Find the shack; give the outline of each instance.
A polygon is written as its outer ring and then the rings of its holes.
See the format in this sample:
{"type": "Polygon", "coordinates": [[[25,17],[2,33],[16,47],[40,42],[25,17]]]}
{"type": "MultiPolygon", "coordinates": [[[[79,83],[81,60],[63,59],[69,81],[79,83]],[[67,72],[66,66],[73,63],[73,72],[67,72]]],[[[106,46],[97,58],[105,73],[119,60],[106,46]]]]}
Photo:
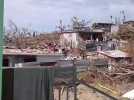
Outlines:
{"type": "Polygon", "coordinates": [[[111,27],[115,24],[111,23],[105,23],[101,22],[103,23],[99,22],[101,23],[94,23],[92,26],[93,29],[102,29],[106,32],[111,32],[111,27]]]}
{"type": "Polygon", "coordinates": [[[126,63],[127,64],[131,62],[132,61],[132,57],[125,52],[118,50],[112,50],[110,51],[99,51],[97,52],[99,56],[103,58],[108,60],[109,64],[122,63],[126,63]]]}
{"type": "Polygon", "coordinates": [[[96,30],[84,31],[79,31],[79,34],[80,38],[81,38],[85,41],[89,40],[90,41],[103,41],[103,39],[104,31],[100,29],[94,29],[96,30]]]}
{"type": "Polygon", "coordinates": [[[60,37],[60,43],[62,47],[67,48],[78,48],[82,50],[86,50],[86,45],[91,43],[94,42],[100,42],[104,40],[104,38],[105,32],[103,30],[97,29],[95,30],[80,30],[77,32],[70,32],[72,31],[68,32],[63,32],[60,37]]]}
{"type": "Polygon", "coordinates": [[[54,62],[56,62],[58,60],[64,59],[64,55],[58,53],[56,54],[49,54],[44,51],[33,49],[27,49],[29,50],[25,49],[22,50],[18,49],[4,49],[3,56],[3,66],[6,67],[15,67],[15,65],[19,63],[19,64],[29,62],[51,62],[49,63],[54,62]]]}

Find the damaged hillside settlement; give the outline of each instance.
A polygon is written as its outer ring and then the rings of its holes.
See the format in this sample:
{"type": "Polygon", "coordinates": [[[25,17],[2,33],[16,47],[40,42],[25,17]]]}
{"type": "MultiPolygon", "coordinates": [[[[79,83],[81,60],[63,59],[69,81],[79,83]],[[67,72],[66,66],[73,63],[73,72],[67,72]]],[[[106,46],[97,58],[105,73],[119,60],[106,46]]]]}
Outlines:
{"type": "MultiPolygon", "coordinates": [[[[106,22],[108,23],[101,22],[93,23],[92,25],[88,26],[85,21],[79,20],[79,21],[74,17],[72,28],[68,29],[64,28],[62,21],[60,21],[59,30],[48,34],[44,33],[28,32],[26,30],[18,31],[17,26],[13,25],[13,30],[11,33],[10,31],[5,34],[5,44],[3,52],[3,64],[4,68],[21,68],[29,66],[39,67],[54,68],[61,68],[65,69],[62,74],[65,73],[66,77],[55,78],[54,81],[52,95],[53,93],[53,100],[113,100],[134,100],[134,93],[130,95],[128,94],[134,90],[134,21],[123,21],[122,23],[106,22]],[[76,67],[75,78],[72,83],[72,80],[74,74],[70,74],[73,70],[71,66],[76,67]],[[68,75],[72,75],[71,77],[68,75]]],[[[11,80],[7,80],[11,77],[12,71],[5,71],[7,81],[4,83],[11,83],[11,80]]],[[[9,92],[5,94],[9,96],[10,94],[9,92]]],[[[5,99],[3,100],[7,100],[6,95],[5,99]]]]}

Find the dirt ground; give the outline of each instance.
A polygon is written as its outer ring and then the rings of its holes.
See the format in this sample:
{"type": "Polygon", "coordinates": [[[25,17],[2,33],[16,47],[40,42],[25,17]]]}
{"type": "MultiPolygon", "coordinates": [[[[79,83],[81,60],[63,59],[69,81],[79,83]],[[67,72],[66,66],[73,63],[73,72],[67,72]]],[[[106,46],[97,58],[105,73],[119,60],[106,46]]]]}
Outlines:
{"type": "MultiPolygon", "coordinates": [[[[91,89],[90,89],[87,87],[83,85],[79,85],[77,88],[77,96],[78,100],[112,100],[99,93],[94,91],[91,89]]],[[[73,90],[70,89],[69,92],[69,99],[68,100],[74,100],[73,90]]],[[[65,90],[62,95],[61,98],[61,100],[67,100],[66,92],[66,90],[65,90]]],[[[55,89],[54,94],[55,96],[55,100],[59,100],[58,97],[58,91],[59,90],[55,89]]]]}
{"type": "Polygon", "coordinates": [[[129,83],[118,86],[121,91],[122,91],[122,94],[126,94],[125,93],[130,91],[134,89],[134,82],[130,82],[132,83],[129,83]]]}

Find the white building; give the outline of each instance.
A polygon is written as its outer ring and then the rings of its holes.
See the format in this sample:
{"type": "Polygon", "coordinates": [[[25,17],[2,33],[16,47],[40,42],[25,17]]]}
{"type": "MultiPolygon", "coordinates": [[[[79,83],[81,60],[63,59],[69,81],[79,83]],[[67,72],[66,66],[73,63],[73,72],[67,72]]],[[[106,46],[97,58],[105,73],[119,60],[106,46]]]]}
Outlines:
{"type": "Polygon", "coordinates": [[[112,25],[111,28],[111,32],[112,34],[116,34],[119,30],[119,25],[112,25]]]}
{"type": "Polygon", "coordinates": [[[61,34],[60,38],[60,42],[61,46],[65,48],[68,47],[77,48],[78,46],[78,33],[72,32],[65,32],[61,34]]]}
{"type": "Polygon", "coordinates": [[[87,31],[72,32],[65,32],[61,33],[60,38],[60,43],[62,47],[67,48],[67,47],[72,48],[79,48],[85,50],[86,49],[86,45],[88,42],[95,41],[97,42],[102,41],[104,40],[103,35],[106,33],[104,31],[100,30],[89,30],[87,31]]]}

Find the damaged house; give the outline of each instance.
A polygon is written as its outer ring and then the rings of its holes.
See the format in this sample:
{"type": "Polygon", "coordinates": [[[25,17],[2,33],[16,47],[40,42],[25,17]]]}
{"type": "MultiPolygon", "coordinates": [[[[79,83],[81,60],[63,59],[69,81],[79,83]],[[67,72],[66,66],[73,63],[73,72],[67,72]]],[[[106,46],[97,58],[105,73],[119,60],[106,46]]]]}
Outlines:
{"type": "Polygon", "coordinates": [[[115,24],[111,23],[94,23],[92,26],[93,29],[101,29],[105,31],[106,32],[111,32],[112,26],[115,24]]]}
{"type": "Polygon", "coordinates": [[[128,53],[118,50],[113,50],[109,51],[99,51],[97,52],[99,57],[104,58],[102,59],[107,59],[109,64],[113,65],[117,63],[131,64],[130,63],[132,62],[132,58],[128,53]]]}
{"type": "MultiPolygon", "coordinates": [[[[90,29],[84,28],[81,29],[76,31],[77,32],[71,31],[64,31],[64,32],[60,34],[60,42],[61,46],[65,48],[65,47],[72,48],[78,48],[80,49],[90,51],[88,52],[94,51],[107,49],[108,51],[107,47],[108,49],[107,44],[108,46],[107,42],[108,42],[112,27],[115,24],[109,23],[94,23],[90,29]]],[[[113,50],[115,47],[114,48],[113,44],[110,43],[109,42],[110,46],[113,46],[113,50]]],[[[110,48],[109,48],[110,50],[112,49],[110,48]]]]}
{"type": "Polygon", "coordinates": [[[125,64],[125,65],[133,63],[132,62],[132,57],[127,53],[120,50],[111,50],[109,51],[97,51],[95,55],[92,57],[92,61],[91,61],[94,67],[95,66],[97,68],[99,68],[99,70],[110,70],[111,71],[115,66],[116,65],[121,64],[125,64]]]}
{"type": "Polygon", "coordinates": [[[32,49],[26,50],[28,49],[19,50],[21,49],[4,49],[3,54],[3,66],[6,67],[14,67],[16,66],[17,68],[18,64],[21,65],[22,63],[33,62],[46,62],[46,65],[53,65],[53,63],[54,63],[58,60],[64,59],[64,56],[61,54],[48,54],[45,52],[40,50],[32,49]]]}
{"type": "Polygon", "coordinates": [[[60,42],[62,47],[77,48],[86,50],[87,48],[86,49],[86,44],[91,43],[97,41],[95,42],[103,41],[103,37],[104,33],[102,30],[92,30],[94,31],[90,30],[86,30],[88,31],[82,30],[78,32],[63,32],[60,37],[60,42]]]}

